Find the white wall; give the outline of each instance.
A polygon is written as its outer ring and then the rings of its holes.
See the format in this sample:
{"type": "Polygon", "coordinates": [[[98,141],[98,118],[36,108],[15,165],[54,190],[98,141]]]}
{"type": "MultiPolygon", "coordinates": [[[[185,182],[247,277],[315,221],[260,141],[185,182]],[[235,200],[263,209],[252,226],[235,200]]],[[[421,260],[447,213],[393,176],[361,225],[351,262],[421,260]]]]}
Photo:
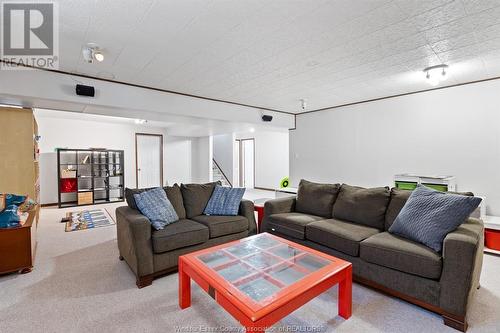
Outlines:
{"type": "Polygon", "coordinates": [[[213,148],[212,143],[212,137],[210,136],[205,137],[193,138],[192,163],[193,166],[192,171],[192,182],[197,183],[204,183],[209,182],[213,180],[212,169],[213,148]]]}
{"type": "Polygon", "coordinates": [[[230,182],[234,184],[233,166],[234,158],[234,149],[235,135],[231,133],[232,134],[217,135],[213,136],[213,157],[226,176],[230,182]]]}
{"type": "Polygon", "coordinates": [[[500,215],[500,80],[486,82],[416,94],[297,116],[297,129],[290,131],[290,167],[292,184],[297,184],[301,178],[326,182],[343,182],[355,185],[370,186],[393,185],[393,174],[408,172],[426,174],[456,175],[458,191],[472,191],[478,195],[485,195],[488,214],[500,215]]]}
{"type": "Polygon", "coordinates": [[[278,187],[280,180],[284,177],[289,175],[289,135],[288,131],[283,132],[275,131],[258,131],[251,133],[236,133],[236,139],[255,138],[255,187],[274,189],[278,187]]]}
{"type": "MultiPolygon", "coordinates": [[[[40,159],[41,199],[42,204],[57,202],[57,161],[54,148],[80,148],[99,147],[124,150],[125,187],[136,187],[135,162],[135,132],[162,134],[164,139],[164,182],[171,184],[175,182],[192,182],[192,156],[193,152],[192,143],[193,138],[184,138],[168,136],[164,129],[135,125],[135,124],[111,122],[103,120],[99,121],[94,117],[90,120],[79,119],[70,117],[64,118],[47,115],[47,112],[34,112],[38,123],[39,133],[41,135],[40,148],[41,155],[40,159]]],[[[76,115],[81,118],[85,115],[76,115]]]]}

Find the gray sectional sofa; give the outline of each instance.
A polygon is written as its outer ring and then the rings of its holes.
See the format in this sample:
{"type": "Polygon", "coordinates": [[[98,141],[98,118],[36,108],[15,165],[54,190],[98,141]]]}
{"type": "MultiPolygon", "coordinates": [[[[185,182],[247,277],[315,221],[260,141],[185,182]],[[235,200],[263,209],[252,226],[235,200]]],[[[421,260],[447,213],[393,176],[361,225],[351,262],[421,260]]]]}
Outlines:
{"type": "Polygon", "coordinates": [[[125,194],[128,205],[116,209],[117,225],[117,240],[121,260],[125,260],[137,277],[136,284],[140,288],[150,285],[154,278],[177,271],[178,256],[191,252],[243,238],[256,233],[256,226],[253,201],[242,200],[238,216],[205,216],[203,212],[217,183],[207,184],[182,184],[164,188],[168,198],[180,219],[179,221],[168,225],[162,230],[153,229],[148,219],[137,210],[133,194],[142,192],[148,189],[127,189],[125,194]]]}
{"type": "Polygon", "coordinates": [[[284,198],[266,201],[261,230],[277,235],[346,260],[353,263],[353,274],[356,281],[418,305],[442,315],[445,324],[461,331],[467,330],[466,314],[468,301],[478,287],[483,257],[483,224],[481,220],[470,218],[457,229],[446,236],[442,252],[436,252],[423,245],[392,234],[387,231],[404,205],[411,192],[385,187],[366,189],[343,184],[318,184],[301,180],[297,197],[284,198]]]}

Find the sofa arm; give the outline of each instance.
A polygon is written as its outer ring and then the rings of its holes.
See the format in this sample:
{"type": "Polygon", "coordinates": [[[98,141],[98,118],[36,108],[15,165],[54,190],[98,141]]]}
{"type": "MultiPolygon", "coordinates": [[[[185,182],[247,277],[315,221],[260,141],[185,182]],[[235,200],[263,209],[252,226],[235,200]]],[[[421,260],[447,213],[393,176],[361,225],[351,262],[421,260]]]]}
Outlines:
{"type": "Polygon", "coordinates": [[[467,304],[470,297],[479,286],[479,282],[483,258],[484,236],[484,225],[480,219],[470,218],[455,230],[447,235],[443,244],[443,268],[440,282],[441,286],[440,299],[440,307],[448,313],[461,317],[465,317],[467,310],[467,304]]]}
{"type": "Polygon", "coordinates": [[[269,216],[273,214],[286,213],[295,212],[296,197],[283,197],[285,198],[280,198],[266,201],[264,207],[264,216],[261,225],[261,230],[265,232],[267,230],[266,226],[268,221],[269,216]]]}
{"type": "Polygon", "coordinates": [[[240,204],[239,211],[239,215],[245,216],[248,220],[249,224],[248,233],[249,236],[257,233],[257,229],[256,224],[254,209],[254,204],[253,202],[249,200],[243,199],[240,204]]]}
{"type": "Polygon", "coordinates": [[[138,278],[147,275],[154,273],[153,254],[153,250],[151,236],[151,224],[148,219],[138,211],[127,206],[123,206],[116,209],[117,227],[117,239],[120,255],[127,262],[138,278]]]}

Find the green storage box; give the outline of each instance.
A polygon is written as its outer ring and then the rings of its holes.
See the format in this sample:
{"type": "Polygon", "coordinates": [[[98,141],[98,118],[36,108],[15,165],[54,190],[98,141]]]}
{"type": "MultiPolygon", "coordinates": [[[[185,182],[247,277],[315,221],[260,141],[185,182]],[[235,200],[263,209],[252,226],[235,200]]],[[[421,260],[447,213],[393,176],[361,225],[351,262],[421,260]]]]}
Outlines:
{"type": "Polygon", "coordinates": [[[408,190],[413,190],[417,187],[417,183],[416,182],[412,182],[396,181],[395,183],[395,187],[399,189],[408,190]]]}

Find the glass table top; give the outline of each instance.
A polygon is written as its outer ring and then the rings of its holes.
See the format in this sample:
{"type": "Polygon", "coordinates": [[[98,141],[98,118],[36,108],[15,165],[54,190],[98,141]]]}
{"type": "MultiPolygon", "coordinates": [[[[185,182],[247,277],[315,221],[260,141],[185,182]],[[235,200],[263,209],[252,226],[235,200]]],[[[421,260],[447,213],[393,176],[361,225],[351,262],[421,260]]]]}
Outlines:
{"type": "Polygon", "coordinates": [[[308,251],[297,248],[271,235],[263,233],[240,241],[234,244],[196,255],[196,258],[230,284],[257,304],[265,305],[271,302],[276,294],[284,289],[293,285],[313,273],[333,263],[333,261],[320,256],[308,251]]]}

